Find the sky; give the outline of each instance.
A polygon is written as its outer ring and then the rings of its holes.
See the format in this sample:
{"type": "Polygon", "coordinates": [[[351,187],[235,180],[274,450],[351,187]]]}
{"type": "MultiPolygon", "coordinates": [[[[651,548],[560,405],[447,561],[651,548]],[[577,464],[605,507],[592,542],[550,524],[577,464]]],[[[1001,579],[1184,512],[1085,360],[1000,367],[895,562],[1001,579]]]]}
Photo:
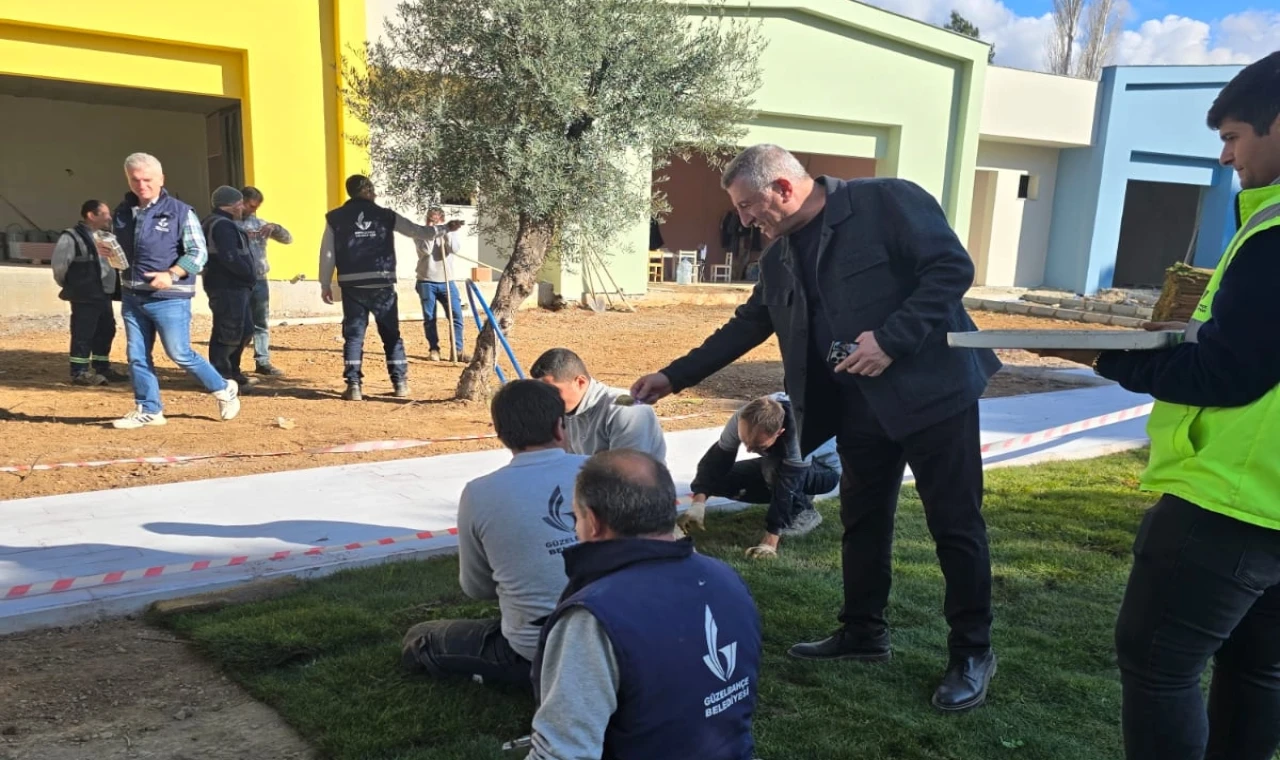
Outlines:
{"type": "MultiPolygon", "coordinates": [[[[1133,65],[1154,64],[1246,64],[1280,49],[1280,3],[1276,0],[1128,0],[1124,31],[1112,63],[1133,65]]],[[[995,64],[1043,71],[1045,41],[1053,27],[1050,15],[1053,0],[863,0],[873,5],[934,24],[944,24],[953,8],[979,28],[983,39],[996,45],[995,64]]]]}

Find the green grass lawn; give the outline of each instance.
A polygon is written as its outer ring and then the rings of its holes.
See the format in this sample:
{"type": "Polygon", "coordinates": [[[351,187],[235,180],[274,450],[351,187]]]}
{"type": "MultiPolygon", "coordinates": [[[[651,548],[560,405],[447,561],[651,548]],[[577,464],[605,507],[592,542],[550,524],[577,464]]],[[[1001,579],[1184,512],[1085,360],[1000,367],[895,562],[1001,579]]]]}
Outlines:
{"type": "MultiPolygon", "coordinates": [[[[830,633],[841,600],[836,504],[823,504],[825,523],[809,537],[787,542],[778,561],[748,564],[740,554],[759,537],[762,511],[711,515],[707,532],[696,535],[700,551],[730,561],[751,586],[763,618],[765,653],[755,728],[759,756],[765,760],[852,758],[858,760],[989,760],[997,758],[1096,760],[1120,759],[1119,690],[1111,633],[1129,567],[1132,536],[1151,495],[1137,492],[1137,477],[1147,453],[1138,451],[1095,460],[996,470],[988,473],[986,502],[995,574],[995,643],[1001,662],[986,707],[962,716],[939,715],[927,703],[945,664],[946,629],[941,613],[943,584],[916,493],[905,489],[898,518],[895,581],[890,611],[895,657],[889,664],[801,663],[784,656],[790,644],[830,633]]],[[[208,613],[179,615],[162,622],[189,639],[259,699],[272,706],[328,757],[344,760],[451,760],[523,757],[498,750],[502,741],[526,734],[533,708],[531,695],[463,682],[435,683],[399,672],[399,638],[409,625],[427,618],[497,616],[496,604],[469,602],[457,588],[455,558],[353,570],[311,583],[289,596],[208,613]]]]}

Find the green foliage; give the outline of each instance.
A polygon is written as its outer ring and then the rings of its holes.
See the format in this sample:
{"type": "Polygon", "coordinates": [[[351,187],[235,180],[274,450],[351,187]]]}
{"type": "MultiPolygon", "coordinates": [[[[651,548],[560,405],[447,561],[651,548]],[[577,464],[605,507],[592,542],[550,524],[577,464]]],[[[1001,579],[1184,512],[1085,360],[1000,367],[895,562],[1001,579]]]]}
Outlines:
{"type": "Polygon", "coordinates": [[[383,190],[399,200],[423,207],[442,195],[476,195],[485,233],[508,236],[524,222],[569,246],[606,240],[614,230],[642,222],[650,211],[651,193],[646,180],[649,155],[663,156],[684,147],[713,153],[741,137],[760,78],[757,61],[762,42],[754,23],[713,10],[693,13],[685,5],[661,0],[405,0],[386,23],[384,40],[367,45],[363,65],[347,64],[348,102],[370,129],[367,144],[383,190]]]}
{"type": "MultiPolygon", "coordinates": [[[[984,512],[990,528],[994,577],[995,645],[1002,660],[986,707],[964,716],[940,715],[927,703],[945,664],[947,629],[942,616],[943,582],[917,493],[905,488],[897,519],[894,584],[889,613],[895,658],[884,666],[799,662],[784,655],[790,644],[824,635],[835,627],[841,584],[838,505],[820,503],[826,522],[807,538],[786,541],[777,561],[749,562],[741,554],[760,537],[763,511],[711,514],[708,531],[696,533],[699,551],[729,561],[748,583],[762,615],[764,640],[761,687],[755,725],[759,757],[816,760],[989,760],[1006,757],[1033,760],[1097,760],[1121,757],[1120,691],[1111,635],[1130,563],[1129,546],[1150,497],[1135,490],[1146,452],[1136,451],[1100,459],[988,472],[984,512]]],[[[496,617],[496,605],[466,601],[457,589],[457,560],[453,557],[349,571],[316,581],[284,598],[164,620],[280,713],[326,756],[340,760],[502,760],[501,742],[526,734],[534,706],[526,692],[404,675],[399,666],[399,636],[420,619],[496,617]]]]}
{"type": "MultiPolygon", "coordinates": [[[[975,25],[956,11],[952,9],[949,21],[943,28],[981,41],[980,29],[975,25]]],[[[988,63],[994,59],[995,49],[993,44],[988,55],[988,63]]]]}

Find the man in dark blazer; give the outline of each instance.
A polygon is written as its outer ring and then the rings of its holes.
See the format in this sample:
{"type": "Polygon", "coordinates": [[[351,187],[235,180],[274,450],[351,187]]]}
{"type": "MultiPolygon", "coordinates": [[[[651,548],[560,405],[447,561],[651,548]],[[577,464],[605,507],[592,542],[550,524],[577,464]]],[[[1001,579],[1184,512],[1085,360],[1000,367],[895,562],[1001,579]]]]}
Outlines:
{"type": "Polygon", "coordinates": [[[844,472],[840,488],[844,600],[839,629],[825,640],[794,645],[789,654],[800,659],[882,661],[891,657],[885,612],[889,598],[894,517],[905,464],[911,465],[946,582],[944,612],[950,627],[948,667],[932,701],[942,711],[962,711],[982,705],[997,662],[991,646],[991,573],[986,526],[981,511],[983,488],[978,401],[1000,364],[992,351],[950,349],[945,334],[977,329],[961,305],[975,268],[935,199],[914,183],[898,179],[812,179],[792,154],[774,145],[759,145],[746,149],[727,166],[721,180],[745,225],[756,225],[773,241],[761,259],[760,278],[749,300],[703,344],[661,371],[636,380],[631,395],[645,404],[694,385],[728,365],[776,333],[804,455],[835,435],[844,472]]]}

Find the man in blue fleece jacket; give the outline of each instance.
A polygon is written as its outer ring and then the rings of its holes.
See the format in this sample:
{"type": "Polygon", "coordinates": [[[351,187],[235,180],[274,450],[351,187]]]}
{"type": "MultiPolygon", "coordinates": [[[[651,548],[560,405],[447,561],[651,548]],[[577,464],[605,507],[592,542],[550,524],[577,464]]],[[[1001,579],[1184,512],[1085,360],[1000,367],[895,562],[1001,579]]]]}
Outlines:
{"type": "Polygon", "coordinates": [[[256,277],[256,265],[247,235],[236,223],[244,213],[243,195],[239,189],[223,185],[214,191],[212,198],[213,211],[202,223],[208,246],[209,259],[203,274],[204,288],[208,296],[213,322],[209,346],[209,361],[223,377],[235,380],[242,389],[254,383],[240,369],[243,350],[253,337],[251,303],[256,277]]]}

